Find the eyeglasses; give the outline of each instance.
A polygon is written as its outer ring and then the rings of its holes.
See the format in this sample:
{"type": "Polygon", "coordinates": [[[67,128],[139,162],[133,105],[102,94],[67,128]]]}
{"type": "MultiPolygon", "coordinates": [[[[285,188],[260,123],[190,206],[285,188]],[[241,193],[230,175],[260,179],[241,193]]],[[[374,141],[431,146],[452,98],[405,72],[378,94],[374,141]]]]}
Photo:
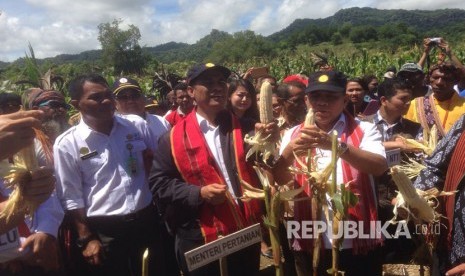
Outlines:
{"type": "Polygon", "coordinates": [[[62,108],[69,111],[70,107],[68,104],[62,102],[51,100],[49,101],[44,102],[40,104],[39,103],[39,107],[44,107],[46,106],[50,108],[57,109],[62,108]]]}
{"type": "Polygon", "coordinates": [[[304,96],[302,92],[302,95],[297,95],[290,98],[286,100],[286,102],[292,105],[297,105],[304,104],[305,102],[304,96]]]}
{"type": "Polygon", "coordinates": [[[132,93],[130,94],[126,94],[120,95],[119,93],[116,97],[116,99],[120,101],[137,100],[141,98],[142,94],[138,93],[132,93]]]}

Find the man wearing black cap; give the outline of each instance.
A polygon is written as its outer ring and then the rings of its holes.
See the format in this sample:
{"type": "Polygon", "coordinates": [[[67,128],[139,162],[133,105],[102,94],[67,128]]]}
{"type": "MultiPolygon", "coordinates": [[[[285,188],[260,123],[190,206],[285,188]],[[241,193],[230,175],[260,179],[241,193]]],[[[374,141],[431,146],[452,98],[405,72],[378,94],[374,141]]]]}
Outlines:
{"type": "MultiPolygon", "coordinates": [[[[350,220],[362,225],[366,234],[371,222],[377,221],[375,189],[371,175],[380,175],[387,170],[384,148],[381,142],[381,135],[373,124],[366,122],[359,122],[343,111],[347,100],[345,94],[346,78],[343,74],[337,71],[328,72],[317,72],[311,75],[306,91],[309,102],[314,111],[315,125],[307,127],[300,125],[289,130],[284,134],[281,146],[281,156],[274,169],[275,181],[280,184],[285,184],[293,180],[296,187],[305,186],[305,196],[312,197],[311,189],[303,184],[307,181],[302,177],[292,175],[287,168],[291,165],[298,166],[293,153],[312,151],[316,161],[316,170],[321,172],[331,161],[331,132],[335,129],[338,133],[338,153],[340,157],[337,166],[337,183],[350,183],[346,187],[359,197],[356,207],[349,207],[350,220]]],[[[343,240],[338,267],[348,275],[380,275],[380,266],[375,266],[372,252],[380,245],[381,240],[376,238],[362,239],[357,238],[351,239],[347,238],[343,240]]],[[[312,275],[312,265],[313,239],[308,237],[291,235],[291,243],[294,250],[298,275],[312,275]]],[[[295,223],[300,225],[304,222],[319,221],[327,223],[323,210],[312,212],[311,200],[296,201],[294,207],[295,223]]],[[[324,275],[327,269],[331,267],[331,234],[330,230],[323,233],[321,248],[324,252],[318,268],[318,275],[324,275]]],[[[328,206],[329,219],[333,216],[332,206],[328,206]]]]}
{"type": "MultiPolygon", "coordinates": [[[[241,197],[240,179],[253,185],[257,183],[256,175],[245,161],[244,134],[254,131],[254,123],[238,119],[225,109],[227,100],[227,79],[230,74],[230,69],[209,63],[195,66],[188,72],[188,94],[195,99],[196,107],[185,119],[177,123],[169,134],[162,136],[154,161],[149,181],[154,197],[164,208],[165,217],[175,235],[177,256],[184,275],[219,275],[219,262],[214,262],[190,272],[188,271],[184,253],[188,251],[257,222],[261,216],[258,201],[242,202],[236,198],[241,197]]],[[[258,271],[259,265],[260,247],[258,243],[230,255],[226,258],[229,275],[255,275],[258,271]]]]}
{"type": "Polygon", "coordinates": [[[146,112],[145,107],[145,97],[140,86],[136,80],[125,77],[121,77],[114,82],[112,89],[116,100],[116,108],[119,114],[125,117],[124,115],[137,115],[146,121],[153,138],[150,148],[154,151],[157,147],[158,143],[158,138],[170,129],[170,125],[163,117],[146,112]]]}

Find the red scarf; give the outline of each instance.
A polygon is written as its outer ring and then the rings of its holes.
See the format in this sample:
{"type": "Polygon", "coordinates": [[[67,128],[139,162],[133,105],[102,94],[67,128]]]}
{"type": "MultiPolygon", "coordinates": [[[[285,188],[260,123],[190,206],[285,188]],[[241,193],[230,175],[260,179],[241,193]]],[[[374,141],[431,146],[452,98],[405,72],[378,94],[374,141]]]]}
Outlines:
{"type": "Polygon", "coordinates": [[[190,111],[185,114],[180,114],[177,109],[166,115],[165,119],[170,123],[171,127],[172,126],[176,125],[179,121],[183,120],[190,112],[190,111]]]}
{"type": "MultiPolygon", "coordinates": [[[[359,201],[356,206],[349,208],[348,212],[351,220],[357,222],[362,221],[364,226],[363,233],[370,233],[370,224],[377,222],[377,207],[376,200],[374,196],[374,192],[368,174],[360,172],[342,159],[343,180],[348,189],[358,196],[359,201]],[[346,184],[350,182],[350,186],[346,184]]],[[[345,114],[346,121],[346,125],[340,140],[357,148],[359,148],[363,136],[363,132],[352,116],[345,114]]],[[[354,254],[363,254],[373,249],[378,245],[382,243],[382,239],[353,239],[353,248],[354,254]]],[[[296,220],[303,221],[312,221],[311,204],[309,200],[295,202],[294,210],[296,220]]],[[[297,239],[295,245],[306,251],[311,252],[313,243],[311,239],[297,239]]],[[[308,181],[308,177],[299,174],[295,179],[295,185],[301,186],[308,181]]],[[[298,135],[303,125],[299,125],[293,133],[291,139],[295,139],[298,135]]],[[[310,189],[307,184],[305,191],[307,196],[311,198],[312,194],[310,189]]],[[[294,166],[299,167],[299,164],[295,161],[294,166]]]]}
{"type": "MultiPolygon", "coordinates": [[[[465,173],[465,131],[463,131],[457,143],[454,151],[450,160],[446,176],[444,187],[444,192],[449,192],[456,191],[459,183],[461,179],[465,173]]],[[[444,202],[444,214],[447,219],[447,235],[442,237],[446,239],[446,244],[448,249],[452,248],[451,247],[453,222],[456,197],[454,193],[454,195],[446,196],[443,198],[444,202]]]]}
{"type": "MultiPolygon", "coordinates": [[[[216,183],[227,185],[217,164],[207,144],[196,117],[196,112],[192,111],[185,119],[181,121],[173,127],[170,136],[173,159],[184,181],[192,185],[200,186],[200,187],[216,183]]],[[[226,235],[239,230],[256,222],[259,217],[260,210],[257,199],[243,204],[245,208],[241,209],[234,199],[228,194],[228,200],[222,204],[216,206],[205,203],[200,208],[200,225],[205,242],[209,242],[217,239],[219,235],[226,235]]],[[[256,186],[257,178],[252,169],[246,164],[242,132],[238,119],[228,113],[232,121],[232,134],[235,160],[238,171],[238,178],[256,186]]]]}

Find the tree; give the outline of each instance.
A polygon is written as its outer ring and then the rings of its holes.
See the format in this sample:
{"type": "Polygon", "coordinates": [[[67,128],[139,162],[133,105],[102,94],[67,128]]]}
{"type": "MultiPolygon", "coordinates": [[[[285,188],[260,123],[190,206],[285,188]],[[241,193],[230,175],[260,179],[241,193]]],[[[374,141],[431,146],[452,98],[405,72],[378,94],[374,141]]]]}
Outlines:
{"type": "Polygon", "coordinates": [[[105,64],[112,66],[116,74],[123,73],[135,73],[140,74],[145,66],[146,64],[146,59],[140,46],[139,43],[141,36],[139,29],[134,25],[129,25],[127,30],[120,29],[120,25],[123,21],[120,19],[116,19],[112,22],[102,23],[98,25],[99,32],[98,39],[102,47],[102,58],[105,64]]]}
{"type": "Polygon", "coordinates": [[[343,41],[342,36],[339,32],[337,32],[332,35],[331,40],[333,45],[338,45],[342,44],[343,41]]]}

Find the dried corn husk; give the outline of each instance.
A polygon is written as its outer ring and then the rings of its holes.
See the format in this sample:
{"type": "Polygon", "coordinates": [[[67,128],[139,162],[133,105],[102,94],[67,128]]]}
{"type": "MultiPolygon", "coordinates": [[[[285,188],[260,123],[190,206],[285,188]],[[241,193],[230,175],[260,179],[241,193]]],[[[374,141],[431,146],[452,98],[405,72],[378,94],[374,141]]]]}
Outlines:
{"type": "Polygon", "coordinates": [[[392,178],[398,187],[399,191],[393,211],[395,216],[390,222],[396,223],[398,212],[397,208],[401,208],[407,211],[408,215],[407,220],[413,219],[415,221],[430,223],[437,222],[441,215],[436,210],[438,203],[436,197],[441,196],[453,195],[456,192],[440,192],[436,189],[431,189],[427,191],[422,191],[414,188],[412,183],[405,173],[401,171],[399,167],[397,165],[391,169],[392,178]]]}
{"type": "Polygon", "coordinates": [[[1,166],[0,174],[4,179],[6,188],[12,189],[8,202],[4,209],[0,214],[0,217],[5,217],[7,222],[13,214],[22,211],[26,211],[27,214],[32,215],[35,210],[38,206],[29,202],[24,199],[24,188],[31,182],[31,171],[39,168],[33,144],[23,149],[15,155],[13,159],[14,163],[12,164],[4,160],[1,166]]]}
{"type": "MultiPolygon", "coordinates": [[[[262,159],[265,164],[271,156],[273,159],[277,154],[277,147],[276,142],[270,140],[270,135],[265,136],[262,131],[258,131],[254,136],[245,135],[244,141],[252,146],[248,152],[247,151],[246,159],[249,159],[253,154],[257,154],[262,153],[262,159]]],[[[260,123],[267,124],[273,122],[274,118],[273,116],[272,99],[272,85],[266,81],[261,85],[259,106],[260,116],[260,123]]]]}

